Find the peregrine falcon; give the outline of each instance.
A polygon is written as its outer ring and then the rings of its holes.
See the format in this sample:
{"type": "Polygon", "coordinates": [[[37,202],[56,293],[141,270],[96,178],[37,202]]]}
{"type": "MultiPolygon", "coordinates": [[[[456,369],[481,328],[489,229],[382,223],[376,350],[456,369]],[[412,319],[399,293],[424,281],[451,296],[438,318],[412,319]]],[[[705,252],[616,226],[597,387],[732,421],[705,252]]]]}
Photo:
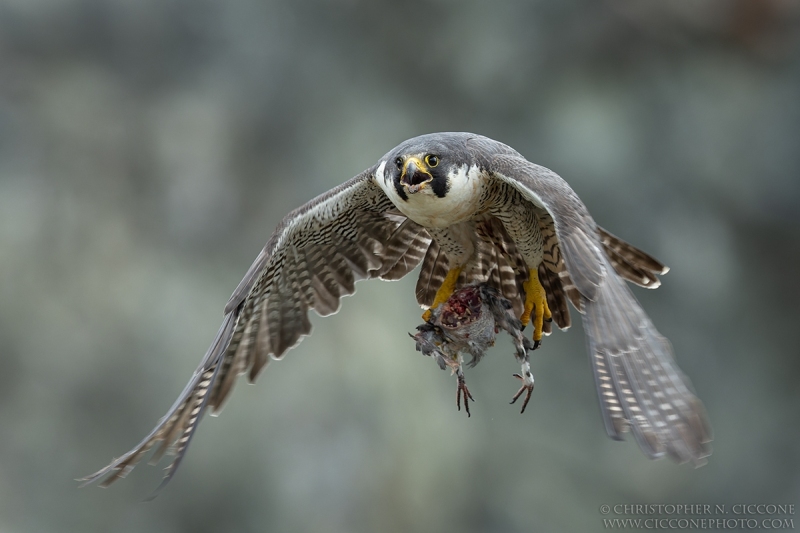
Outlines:
{"type": "MultiPolygon", "coordinates": [[[[532,345],[537,348],[553,322],[562,330],[570,327],[569,301],[582,316],[605,429],[617,441],[630,429],[643,452],[653,459],[666,454],[677,461],[703,464],[710,453],[711,432],[703,406],[673,359],[670,343],[660,335],[624,281],[652,289],[667,267],[597,225],[578,196],[561,177],[548,169],[530,162],[509,146],[480,135],[465,133],[435,133],[409,139],[388,152],[371,168],[286,215],[225,305],[223,324],[188,384],[157,426],[132,450],[83,480],[86,484],[102,479],[105,487],[124,476],[157,444],[152,463],[168,452],[175,454],[161,486],[172,478],[205,411],[218,412],[241,374],[246,374],[252,383],[271,360],[278,360],[310,332],[309,309],[324,317],[338,311],[341,296],[353,294],[356,281],[373,278],[397,281],[421,264],[415,298],[425,310],[424,319],[463,286],[484,283],[508,300],[521,325],[532,324],[532,345]]],[[[523,389],[534,387],[526,354],[521,355],[523,389]]]]}

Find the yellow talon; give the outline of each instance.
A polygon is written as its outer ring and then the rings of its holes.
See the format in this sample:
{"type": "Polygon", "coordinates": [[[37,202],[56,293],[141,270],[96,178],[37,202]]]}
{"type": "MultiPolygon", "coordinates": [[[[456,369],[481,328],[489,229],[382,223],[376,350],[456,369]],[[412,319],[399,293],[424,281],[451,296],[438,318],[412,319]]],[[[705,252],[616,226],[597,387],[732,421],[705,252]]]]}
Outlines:
{"type": "Polygon", "coordinates": [[[534,326],[533,339],[537,343],[541,341],[543,330],[543,321],[551,319],[551,313],[547,304],[545,291],[540,282],[538,276],[538,269],[530,269],[529,274],[529,278],[524,284],[526,299],[523,313],[520,318],[523,326],[529,323],[533,313],[533,324],[534,326]]]}
{"type": "Polygon", "coordinates": [[[462,267],[457,267],[450,270],[443,281],[435,296],[433,303],[427,311],[423,312],[422,319],[427,322],[431,316],[432,310],[448,300],[455,290],[456,284],[462,269],[462,267]]]}

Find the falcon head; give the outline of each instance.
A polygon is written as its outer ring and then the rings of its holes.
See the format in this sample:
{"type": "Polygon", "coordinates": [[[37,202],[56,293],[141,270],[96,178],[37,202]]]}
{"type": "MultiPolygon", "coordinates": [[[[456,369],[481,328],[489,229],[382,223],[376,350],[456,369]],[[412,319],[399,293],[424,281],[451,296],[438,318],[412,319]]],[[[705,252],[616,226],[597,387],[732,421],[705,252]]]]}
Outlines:
{"type": "Polygon", "coordinates": [[[433,194],[441,198],[445,196],[449,188],[449,178],[446,170],[449,165],[443,164],[444,156],[431,151],[419,153],[397,155],[388,165],[387,171],[391,173],[397,193],[403,200],[407,200],[409,196],[417,193],[428,194],[433,194]]]}
{"type": "Polygon", "coordinates": [[[453,133],[438,133],[415,137],[404,142],[384,156],[384,177],[388,186],[390,183],[400,199],[407,202],[411,195],[444,198],[453,187],[458,187],[457,180],[464,179],[463,169],[473,163],[467,144],[468,139],[475,136],[471,134],[453,133]]]}
{"type": "Polygon", "coordinates": [[[383,156],[375,168],[375,176],[380,187],[400,212],[416,223],[427,228],[445,228],[473,217],[479,207],[482,187],[486,179],[485,167],[492,150],[485,150],[481,143],[485,142],[486,138],[472,134],[451,132],[424,135],[407,140],[383,156]]]}

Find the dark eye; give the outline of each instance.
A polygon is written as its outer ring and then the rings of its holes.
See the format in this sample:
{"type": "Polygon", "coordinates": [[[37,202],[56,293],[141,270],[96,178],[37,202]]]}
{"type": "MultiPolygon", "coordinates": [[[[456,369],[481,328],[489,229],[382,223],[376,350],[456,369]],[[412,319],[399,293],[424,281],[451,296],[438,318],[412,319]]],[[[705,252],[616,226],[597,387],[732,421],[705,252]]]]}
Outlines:
{"type": "Polygon", "coordinates": [[[401,170],[403,169],[403,164],[404,162],[402,158],[400,157],[399,157],[395,159],[395,163],[398,169],[401,170]]]}
{"type": "Polygon", "coordinates": [[[432,168],[437,166],[439,163],[439,157],[435,155],[431,154],[430,154],[425,157],[425,162],[428,166],[432,168]]]}

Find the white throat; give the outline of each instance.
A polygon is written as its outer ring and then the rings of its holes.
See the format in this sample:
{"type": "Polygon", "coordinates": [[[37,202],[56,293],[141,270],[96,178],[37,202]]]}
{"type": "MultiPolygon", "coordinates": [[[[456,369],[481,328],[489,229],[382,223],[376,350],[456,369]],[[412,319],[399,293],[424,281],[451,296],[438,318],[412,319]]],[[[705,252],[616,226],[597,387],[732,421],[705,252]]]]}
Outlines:
{"type": "Polygon", "coordinates": [[[472,218],[479,209],[484,180],[483,174],[477,166],[462,165],[454,172],[448,175],[449,189],[443,198],[438,197],[429,186],[416,193],[407,195],[407,200],[402,199],[399,195],[390,176],[385,175],[385,162],[382,162],[376,171],[376,175],[378,183],[385,193],[400,211],[414,222],[428,228],[445,228],[452,225],[472,218]]]}

